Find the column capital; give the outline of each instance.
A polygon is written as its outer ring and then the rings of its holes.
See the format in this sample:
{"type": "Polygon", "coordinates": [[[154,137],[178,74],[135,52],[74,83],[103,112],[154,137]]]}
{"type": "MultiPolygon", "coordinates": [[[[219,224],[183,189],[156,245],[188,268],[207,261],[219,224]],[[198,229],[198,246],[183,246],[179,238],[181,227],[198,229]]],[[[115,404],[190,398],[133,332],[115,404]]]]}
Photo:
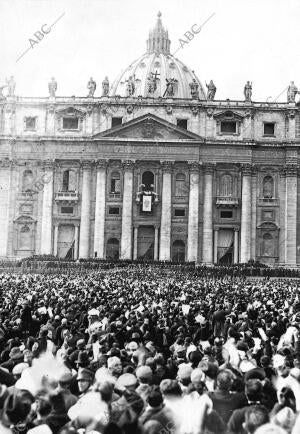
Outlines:
{"type": "Polygon", "coordinates": [[[198,173],[199,171],[199,162],[195,161],[189,161],[188,163],[188,167],[190,172],[194,172],[198,173]]]}
{"type": "Polygon", "coordinates": [[[4,160],[0,160],[0,167],[6,167],[6,168],[11,166],[12,164],[12,160],[6,159],[2,159],[4,160]]]}
{"type": "Polygon", "coordinates": [[[253,168],[253,166],[251,164],[247,163],[246,164],[242,164],[241,167],[241,171],[243,176],[251,176],[253,168]]]}
{"type": "Polygon", "coordinates": [[[122,162],[122,166],[124,171],[129,171],[133,170],[135,165],[135,161],[131,160],[123,160],[122,162]]]}
{"type": "Polygon", "coordinates": [[[87,170],[91,169],[92,165],[93,165],[93,161],[91,160],[81,160],[81,166],[83,170],[87,170]]]}
{"type": "Polygon", "coordinates": [[[173,168],[173,162],[171,161],[161,161],[161,165],[163,172],[171,172],[173,168]]]}
{"type": "Polygon", "coordinates": [[[96,164],[96,168],[99,169],[106,169],[106,168],[108,164],[108,160],[103,159],[99,159],[95,161],[96,164]]]}
{"type": "Polygon", "coordinates": [[[212,174],[213,173],[215,168],[215,164],[211,163],[204,163],[203,166],[204,173],[208,174],[212,174]]]}
{"type": "Polygon", "coordinates": [[[256,176],[258,172],[259,168],[258,165],[252,165],[251,170],[251,174],[252,176],[256,176]]]}
{"type": "Polygon", "coordinates": [[[47,170],[53,170],[55,166],[55,162],[56,161],[48,159],[50,160],[43,160],[41,163],[43,169],[45,170],[49,169],[47,170]]]}
{"type": "Polygon", "coordinates": [[[286,164],[284,168],[286,177],[297,177],[298,167],[296,164],[286,164]]]}

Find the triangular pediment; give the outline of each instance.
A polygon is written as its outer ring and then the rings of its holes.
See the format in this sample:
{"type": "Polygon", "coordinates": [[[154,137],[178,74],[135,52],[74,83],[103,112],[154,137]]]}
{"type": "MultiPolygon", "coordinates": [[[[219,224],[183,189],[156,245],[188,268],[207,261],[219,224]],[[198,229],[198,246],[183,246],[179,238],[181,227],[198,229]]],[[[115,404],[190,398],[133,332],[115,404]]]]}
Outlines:
{"type": "Polygon", "coordinates": [[[95,135],[94,138],[108,137],[124,138],[158,140],[174,140],[178,139],[183,140],[202,140],[202,138],[196,134],[179,127],[152,114],[146,114],[123,124],[102,132],[95,135]]]}
{"type": "Polygon", "coordinates": [[[86,114],[87,113],[82,110],[80,110],[72,106],[62,109],[58,110],[56,110],[56,115],[60,117],[64,116],[73,117],[84,117],[86,114]]]}

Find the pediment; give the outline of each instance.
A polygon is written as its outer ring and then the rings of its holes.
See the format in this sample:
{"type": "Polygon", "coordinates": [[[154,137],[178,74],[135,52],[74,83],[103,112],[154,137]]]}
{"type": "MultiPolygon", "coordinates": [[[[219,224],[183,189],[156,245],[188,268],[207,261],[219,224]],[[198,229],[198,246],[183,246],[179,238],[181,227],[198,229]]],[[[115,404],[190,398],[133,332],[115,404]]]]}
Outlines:
{"type": "Polygon", "coordinates": [[[183,140],[202,140],[202,138],[196,134],[179,127],[152,114],[147,114],[115,127],[95,135],[94,138],[107,137],[129,138],[161,140],[174,140],[178,139],[183,140]]]}
{"type": "Polygon", "coordinates": [[[72,106],[59,110],[56,110],[56,116],[63,117],[63,116],[74,117],[84,117],[86,114],[86,112],[82,110],[80,110],[72,106]]]}
{"type": "Polygon", "coordinates": [[[273,231],[278,229],[278,227],[275,223],[271,222],[267,222],[266,221],[262,222],[259,226],[258,224],[257,229],[261,229],[273,231]]]}
{"type": "Polygon", "coordinates": [[[14,218],[14,223],[25,224],[32,224],[38,222],[35,219],[30,216],[26,215],[20,215],[20,216],[15,219],[14,218]]]}
{"type": "Polygon", "coordinates": [[[240,114],[232,110],[230,110],[226,109],[228,110],[223,110],[218,112],[213,115],[214,118],[222,120],[240,120],[240,121],[245,117],[240,114]]]}

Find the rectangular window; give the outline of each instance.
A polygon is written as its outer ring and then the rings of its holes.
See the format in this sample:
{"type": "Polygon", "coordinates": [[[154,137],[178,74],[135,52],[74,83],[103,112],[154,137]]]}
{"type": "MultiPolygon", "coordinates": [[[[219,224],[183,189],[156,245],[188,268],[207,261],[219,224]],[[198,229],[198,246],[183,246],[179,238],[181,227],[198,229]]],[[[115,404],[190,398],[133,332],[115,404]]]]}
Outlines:
{"type": "Polygon", "coordinates": [[[237,132],[237,122],[233,121],[221,121],[220,132],[224,134],[236,134],[237,132]]]}
{"type": "Polygon", "coordinates": [[[36,117],[26,117],[25,120],[25,129],[27,130],[31,130],[31,131],[36,129],[36,117]]]}
{"type": "Polygon", "coordinates": [[[228,210],[224,211],[220,211],[220,217],[223,219],[232,219],[233,215],[233,212],[231,210],[228,210]]]}
{"type": "Polygon", "coordinates": [[[263,213],[263,220],[266,220],[264,221],[268,220],[270,221],[271,219],[271,222],[274,218],[274,215],[273,210],[264,210],[263,213]]]}
{"type": "Polygon", "coordinates": [[[73,207],[66,206],[62,206],[61,209],[61,214],[73,214],[73,207]]]}
{"type": "Polygon", "coordinates": [[[274,136],[275,132],[275,124],[273,123],[268,122],[264,123],[264,135],[270,136],[274,136]]]}
{"type": "Polygon", "coordinates": [[[187,119],[177,119],[177,126],[184,129],[187,129],[187,119]]]}
{"type": "Polygon", "coordinates": [[[112,128],[118,126],[118,125],[122,125],[122,117],[112,117],[112,122],[111,126],[112,128]]]}
{"type": "Polygon", "coordinates": [[[183,208],[175,208],[174,215],[177,217],[184,217],[185,215],[185,209],[183,208]]]}
{"type": "Polygon", "coordinates": [[[78,128],[79,123],[79,119],[75,117],[64,117],[63,120],[63,129],[70,130],[77,130],[78,128]]]}
{"type": "Polygon", "coordinates": [[[121,208],[117,207],[110,206],[108,210],[108,214],[111,215],[119,215],[120,213],[120,209],[121,208]]]}

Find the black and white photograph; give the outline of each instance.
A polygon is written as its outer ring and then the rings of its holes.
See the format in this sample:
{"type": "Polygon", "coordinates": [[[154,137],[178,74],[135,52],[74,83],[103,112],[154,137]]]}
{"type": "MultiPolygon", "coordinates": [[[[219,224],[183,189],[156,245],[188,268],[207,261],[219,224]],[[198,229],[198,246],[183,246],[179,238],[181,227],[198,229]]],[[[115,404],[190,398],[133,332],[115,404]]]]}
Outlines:
{"type": "Polygon", "coordinates": [[[0,434],[300,434],[300,0],[0,0],[0,434]]]}

